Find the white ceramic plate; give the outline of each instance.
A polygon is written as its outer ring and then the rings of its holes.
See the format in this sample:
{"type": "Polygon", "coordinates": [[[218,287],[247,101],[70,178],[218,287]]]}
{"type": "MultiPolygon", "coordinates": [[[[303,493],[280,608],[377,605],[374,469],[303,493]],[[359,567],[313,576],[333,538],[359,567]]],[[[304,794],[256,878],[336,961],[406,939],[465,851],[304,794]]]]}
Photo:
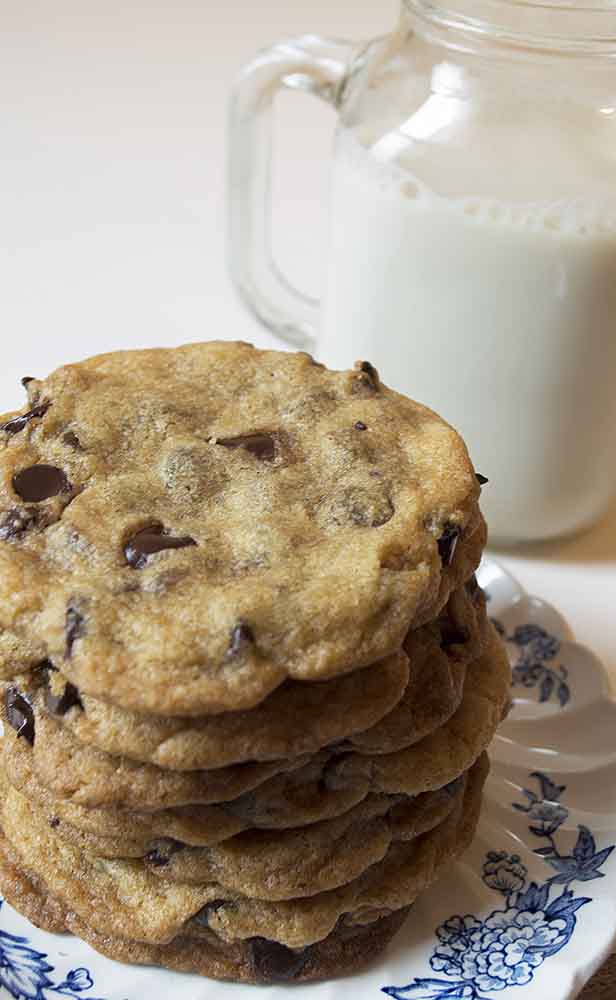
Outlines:
{"type": "MultiPolygon", "coordinates": [[[[490,615],[508,641],[514,673],[514,709],[491,748],[492,765],[477,839],[464,858],[415,905],[406,926],[384,957],[361,975],[334,982],[295,988],[305,1000],[377,1000],[385,994],[398,1000],[572,1000],[616,944],[616,739],[616,703],[610,700],[606,671],[590,651],[572,641],[565,622],[551,606],[528,594],[496,563],[486,560],[478,577],[488,594],[490,615]]],[[[154,969],[129,967],[104,959],[79,940],[41,933],[3,902],[0,917],[0,996],[31,1000],[144,1000],[248,1000],[249,996],[284,997],[293,987],[252,987],[222,984],[154,969]]]]}

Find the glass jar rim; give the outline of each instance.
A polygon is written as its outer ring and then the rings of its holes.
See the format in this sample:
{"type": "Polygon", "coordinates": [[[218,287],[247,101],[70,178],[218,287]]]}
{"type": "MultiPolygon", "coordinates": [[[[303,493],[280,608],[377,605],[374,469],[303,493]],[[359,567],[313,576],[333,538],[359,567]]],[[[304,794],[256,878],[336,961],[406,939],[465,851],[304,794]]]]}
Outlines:
{"type": "Polygon", "coordinates": [[[441,0],[402,0],[407,11],[436,26],[461,33],[470,40],[488,39],[509,46],[575,55],[606,56],[616,60],[616,0],[441,0]]]}

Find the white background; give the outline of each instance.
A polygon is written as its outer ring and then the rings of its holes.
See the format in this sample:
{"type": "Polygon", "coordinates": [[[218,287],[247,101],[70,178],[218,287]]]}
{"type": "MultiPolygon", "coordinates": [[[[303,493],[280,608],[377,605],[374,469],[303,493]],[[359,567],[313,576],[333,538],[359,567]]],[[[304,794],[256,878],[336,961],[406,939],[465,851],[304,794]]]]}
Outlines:
{"type": "MultiPolygon", "coordinates": [[[[42,375],[63,362],[118,347],[172,344],[216,337],[249,339],[261,345],[274,344],[237,303],[225,275],[225,125],[227,94],[234,76],[256,50],[278,39],[308,32],[364,38],[386,31],[395,23],[397,0],[264,0],[260,2],[167,0],[151,3],[117,0],[0,0],[0,410],[21,406],[20,375],[42,375]]],[[[322,105],[297,95],[283,101],[276,190],[276,251],[293,277],[311,291],[318,290],[326,207],[327,153],[334,116],[322,105]]],[[[616,506],[601,526],[577,541],[537,547],[503,558],[526,586],[557,604],[570,620],[579,638],[594,648],[616,670],[616,506]]]]}

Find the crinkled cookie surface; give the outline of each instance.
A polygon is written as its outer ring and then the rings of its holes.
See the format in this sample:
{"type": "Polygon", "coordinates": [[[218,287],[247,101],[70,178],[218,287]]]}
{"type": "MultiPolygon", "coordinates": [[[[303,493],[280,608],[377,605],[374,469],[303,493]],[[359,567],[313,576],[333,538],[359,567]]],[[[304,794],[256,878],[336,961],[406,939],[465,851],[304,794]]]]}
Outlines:
{"type": "Polygon", "coordinates": [[[62,368],[45,380],[28,382],[29,404],[23,412],[2,418],[0,434],[0,667],[19,656],[22,669],[49,658],[84,692],[142,712],[194,716],[254,707],[286,680],[325,680],[376,661],[397,651],[410,627],[436,615],[455,583],[456,550],[479,529],[478,484],[463,441],[439,416],[386,388],[366,362],[351,372],[330,372],[305,355],[258,351],[246,344],[214,342],[174,349],[114,353],[62,368]]]}

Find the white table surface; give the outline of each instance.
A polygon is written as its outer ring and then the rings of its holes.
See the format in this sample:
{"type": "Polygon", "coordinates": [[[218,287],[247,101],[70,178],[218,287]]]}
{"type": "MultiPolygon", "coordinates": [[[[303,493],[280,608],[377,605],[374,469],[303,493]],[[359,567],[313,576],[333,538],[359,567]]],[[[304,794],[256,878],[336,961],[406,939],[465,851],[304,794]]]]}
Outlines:
{"type": "MultiPolygon", "coordinates": [[[[384,32],[395,22],[397,0],[313,0],[207,3],[201,0],[117,0],[0,0],[0,410],[21,406],[20,375],[44,375],[61,363],[114,348],[173,344],[215,337],[249,339],[264,347],[276,343],[238,304],[226,276],[224,187],[226,95],[234,75],[258,48],[280,38],[310,31],[361,38],[384,32]]],[[[616,504],[603,523],[580,539],[498,554],[528,589],[555,603],[566,616],[580,640],[592,646],[612,669],[616,689],[616,504]]],[[[310,98],[294,97],[281,104],[280,170],[276,179],[277,216],[287,223],[277,229],[276,249],[289,271],[310,290],[318,289],[328,148],[333,116],[310,98]]]]}

